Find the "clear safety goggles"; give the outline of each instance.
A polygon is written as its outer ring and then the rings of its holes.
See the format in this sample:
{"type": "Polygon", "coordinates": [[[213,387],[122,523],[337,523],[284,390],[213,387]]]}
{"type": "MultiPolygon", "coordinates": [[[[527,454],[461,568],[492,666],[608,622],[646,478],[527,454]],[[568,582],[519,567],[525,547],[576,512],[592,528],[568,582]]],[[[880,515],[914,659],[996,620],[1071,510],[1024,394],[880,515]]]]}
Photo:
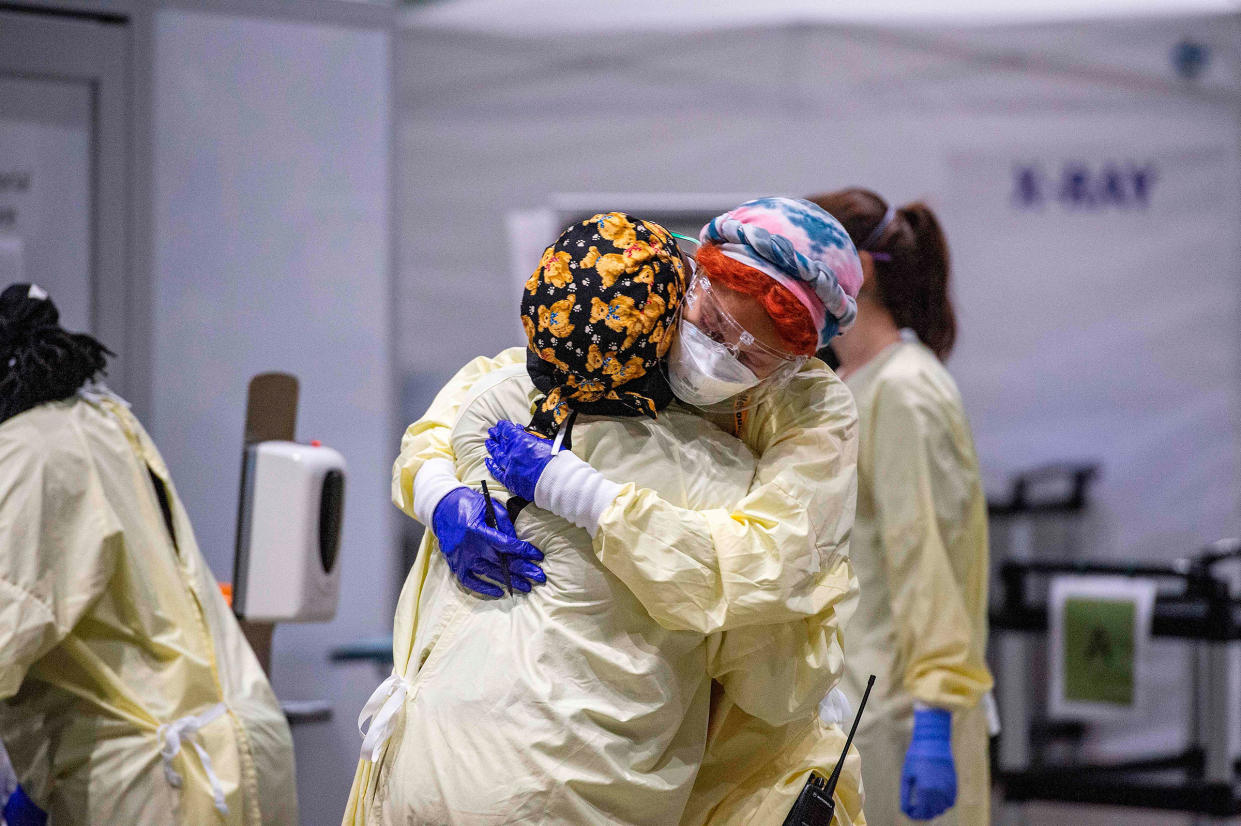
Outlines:
{"type": "Polygon", "coordinates": [[[686,274],[686,282],[687,284],[698,271],[698,265],[695,257],[697,248],[700,246],[701,242],[688,236],[669,230],[669,234],[673,236],[679,253],[683,261],[687,265],[686,274]],[[687,242],[694,245],[687,250],[681,242],[687,242]]]}
{"type": "Polygon", "coordinates": [[[803,365],[809,357],[773,348],[756,338],[732,316],[725,308],[705,271],[699,268],[694,271],[681,308],[682,320],[688,320],[705,335],[722,346],[760,380],[760,388],[782,387],[803,365]]]}

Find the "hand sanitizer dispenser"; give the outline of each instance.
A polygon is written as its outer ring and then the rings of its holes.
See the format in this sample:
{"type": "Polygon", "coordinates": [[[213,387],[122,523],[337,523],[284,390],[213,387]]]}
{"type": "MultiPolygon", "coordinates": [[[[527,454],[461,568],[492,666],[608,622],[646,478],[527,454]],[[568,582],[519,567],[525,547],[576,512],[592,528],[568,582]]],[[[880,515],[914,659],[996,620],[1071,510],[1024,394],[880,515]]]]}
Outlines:
{"type": "Polygon", "coordinates": [[[338,603],[340,569],[338,554],[340,548],[346,467],[341,453],[315,442],[304,444],[294,441],[298,389],[296,377],[274,373],[257,375],[249,386],[233,588],[233,613],[249,624],[331,621],[338,603]]]}
{"type": "Polygon", "coordinates": [[[331,448],[284,441],[266,441],[247,445],[244,466],[236,581],[234,585],[234,608],[238,616],[254,622],[330,621],[336,612],[340,569],[338,562],[344,499],[345,463],[343,457],[331,448]]]}

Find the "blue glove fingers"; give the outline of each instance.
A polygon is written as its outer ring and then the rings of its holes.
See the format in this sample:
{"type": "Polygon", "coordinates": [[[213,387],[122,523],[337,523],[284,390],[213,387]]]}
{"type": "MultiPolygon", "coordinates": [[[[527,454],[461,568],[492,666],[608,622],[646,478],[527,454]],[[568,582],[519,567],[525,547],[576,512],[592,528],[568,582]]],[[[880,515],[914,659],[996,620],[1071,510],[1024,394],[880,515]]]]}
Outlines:
{"type": "Polygon", "coordinates": [[[501,480],[509,490],[526,499],[533,499],[536,487],[544,469],[552,457],[550,441],[529,434],[510,422],[502,421],[491,430],[496,451],[492,454],[495,466],[502,469],[501,480]]]}
{"type": "Polygon", "coordinates": [[[490,438],[485,441],[484,446],[491,459],[501,460],[506,458],[506,452],[504,446],[499,442],[490,438]]]}
{"type": "Polygon", "coordinates": [[[502,561],[502,552],[495,547],[492,534],[483,532],[490,530],[485,526],[475,525],[471,529],[467,537],[453,554],[462,570],[476,572],[480,565],[487,564],[498,567],[502,561]]]}
{"type": "Polygon", "coordinates": [[[477,560],[468,572],[468,573],[478,577],[484,577],[498,585],[503,586],[507,584],[508,576],[504,564],[481,560],[477,560]]]}
{"type": "Polygon", "coordinates": [[[517,435],[525,435],[526,432],[524,428],[510,420],[500,420],[497,424],[490,428],[488,432],[491,437],[501,441],[510,439],[517,435]]]}
{"type": "Polygon", "coordinates": [[[909,817],[916,820],[930,820],[942,814],[955,804],[956,794],[956,783],[955,768],[951,760],[940,757],[924,757],[916,754],[912,746],[902,770],[901,785],[901,810],[909,817]]]}
{"type": "Polygon", "coordinates": [[[956,796],[955,773],[950,777],[950,783],[940,788],[934,789],[930,805],[934,811],[931,816],[934,817],[939,815],[953,807],[956,801],[956,796]]]}
{"type": "Polygon", "coordinates": [[[903,813],[909,817],[914,817],[913,800],[915,796],[915,779],[907,764],[902,773],[901,780],[900,803],[900,807],[903,813]]]}
{"type": "Polygon", "coordinates": [[[933,790],[923,798],[924,804],[922,808],[922,818],[928,820],[933,819],[948,811],[952,807],[954,800],[940,790],[933,790]]]}
{"type": "Polygon", "coordinates": [[[509,562],[509,568],[510,572],[516,575],[540,584],[546,582],[546,575],[540,567],[530,562],[519,559],[515,559],[509,562]]]}
{"type": "Polygon", "coordinates": [[[540,549],[528,542],[518,539],[513,525],[508,516],[506,506],[495,500],[496,508],[497,525],[496,529],[487,535],[487,541],[497,545],[499,551],[508,555],[535,561],[542,561],[544,555],[540,549]]]}
{"type": "MultiPolygon", "coordinates": [[[[537,584],[547,581],[541,569],[528,560],[542,561],[543,553],[532,545],[488,528],[477,529],[474,534],[487,543],[485,549],[477,554],[472,565],[472,571],[504,585],[513,574],[531,579],[537,584]]],[[[524,591],[531,590],[524,581],[520,584],[514,579],[511,587],[524,591]]]]}
{"type": "Polygon", "coordinates": [[[485,444],[489,454],[503,456],[509,450],[512,433],[512,429],[504,426],[513,423],[503,420],[488,430],[488,437],[485,444]]]}
{"type": "Polygon", "coordinates": [[[511,534],[503,532],[504,526],[498,529],[483,525],[478,525],[472,532],[479,540],[487,545],[489,552],[487,556],[495,562],[500,562],[496,554],[510,554],[526,556],[526,551],[521,547],[524,543],[511,534]]]}
{"type": "Polygon", "coordinates": [[[928,808],[925,804],[925,793],[919,792],[915,785],[911,790],[910,795],[910,801],[907,807],[903,807],[903,811],[906,816],[914,820],[928,820],[931,816],[928,812],[928,808]]]}
{"type": "Polygon", "coordinates": [[[461,584],[468,589],[487,596],[494,597],[502,597],[504,592],[498,587],[482,580],[468,572],[458,578],[461,584]]]}
{"type": "Polygon", "coordinates": [[[488,471],[496,481],[507,488],[506,477],[506,469],[490,457],[485,460],[485,465],[488,471]]]}
{"type": "Polygon", "coordinates": [[[944,794],[936,790],[918,789],[915,784],[911,792],[911,800],[908,806],[902,805],[903,812],[912,819],[924,821],[934,819],[951,808],[951,803],[944,794]]]}
{"type": "Polygon", "coordinates": [[[504,549],[505,553],[514,558],[528,560],[534,562],[541,562],[544,558],[544,554],[539,548],[528,542],[521,540],[511,540],[504,549]]]}
{"type": "Polygon", "coordinates": [[[528,593],[532,586],[521,576],[517,574],[511,567],[507,569],[503,566],[479,561],[471,575],[485,577],[489,580],[518,592],[528,593]]]}
{"type": "Polygon", "coordinates": [[[485,446],[489,453],[502,455],[509,448],[511,441],[508,436],[500,432],[496,428],[492,428],[489,432],[488,436],[485,440],[485,446]]]}

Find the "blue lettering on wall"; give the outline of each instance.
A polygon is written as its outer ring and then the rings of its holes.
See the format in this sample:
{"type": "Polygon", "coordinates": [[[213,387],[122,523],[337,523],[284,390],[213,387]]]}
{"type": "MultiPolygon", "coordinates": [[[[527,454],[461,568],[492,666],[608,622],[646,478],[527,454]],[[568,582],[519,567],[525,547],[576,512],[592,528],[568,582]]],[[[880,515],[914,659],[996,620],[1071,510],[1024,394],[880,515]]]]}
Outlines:
{"type": "Polygon", "coordinates": [[[1015,207],[1025,210],[1040,210],[1053,205],[1073,211],[1142,210],[1149,207],[1156,175],[1154,164],[1150,162],[1093,162],[1074,160],[1052,167],[1036,162],[1023,162],[1014,164],[1011,199],[1015,207]]]}
{"type": "Polygon", "coordinates": [[[1015,181],[1016,187],[1013,199],[1018,206],[1029,208],[1041,206],[1044,200],[1043,192],[1045,185],[1042,171],[1037,165],[1018,165],[1015,171],[1015,181]]]}

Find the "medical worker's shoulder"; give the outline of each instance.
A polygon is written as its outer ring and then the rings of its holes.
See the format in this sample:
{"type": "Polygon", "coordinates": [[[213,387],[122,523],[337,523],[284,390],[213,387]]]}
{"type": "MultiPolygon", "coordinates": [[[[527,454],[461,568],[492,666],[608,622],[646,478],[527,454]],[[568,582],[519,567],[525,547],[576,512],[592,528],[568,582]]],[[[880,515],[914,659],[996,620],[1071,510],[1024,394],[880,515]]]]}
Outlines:
{"type": "Polygon", "coordinates": [[[876,413],[901,411],[929,427],[952,427],[962,410],[961,398],[955,382],[944,366],[928,348],[916,341],[908,341],[900,344],[875,377],[874,392],[876,413]]]}
{"type": "Polygon", "coordinates": [[[511,362],[492,370],[475,383],[464,400],[458,417],[453,427],[455,441],[457,431],[475,432],[482,424],[488,427],[501,419],[511,419],[523,424],[529,420],[532,405],[539,395],[528,375],[523,359],[519,364],[511,362]]]}
{"type": "Polygon", "coordinates": [[[398,457],[397,466],[402,466],[402,459],[406,453],[417,453],[427,447],[428,435],[444,428],[450,428],[459,414],[462,406],[470,399],[476,396],[479,384],[495,373],[524,363],[524,348],[513,347],[504,350],[495,356],[478,356],[465,363],[437,393],[425,412],[408,426],[402,438],[402,457],[398,457]]]}
{"type": "Polygon", "coordinates": [[[526,361],[526,347],[514,346],[503,350],[493,357],[480,357],[471,362],[477,365],[481,373],[486,373],[509,368],[515,365],[524,365],[526,361]]]}
{"type": "Polygon", "coordinates": [[[74,469],[84,470],[90,465],[86,446],[73,419],[74,407],[82,402],[75,399],[44,403],[11,418],[0,424],[0,465],[6,485],[18,483],[25,476],[29,482],[36,471],[40,477],[44,468],[56,468],[59,473],[72,473],[74,469]]]}
{"type": "Polygon", "coordinates": [[[472,359],[459,369],[457,375],[469,377],[472,382],[480,377],[516,364],[525,364],[525,348],[516,346],[504,349],[494,356],[478,356],[472,359]]]}
{"type": "Polygon", "coordinates": [[[787,417],[802,427],[825,426],[848,428],[856,425],[857,409],[852,392],[840,378],[821,360],[812,357],[781,391],[759,406],[759,410],[765,408],[782,409],[787,417]]]}

